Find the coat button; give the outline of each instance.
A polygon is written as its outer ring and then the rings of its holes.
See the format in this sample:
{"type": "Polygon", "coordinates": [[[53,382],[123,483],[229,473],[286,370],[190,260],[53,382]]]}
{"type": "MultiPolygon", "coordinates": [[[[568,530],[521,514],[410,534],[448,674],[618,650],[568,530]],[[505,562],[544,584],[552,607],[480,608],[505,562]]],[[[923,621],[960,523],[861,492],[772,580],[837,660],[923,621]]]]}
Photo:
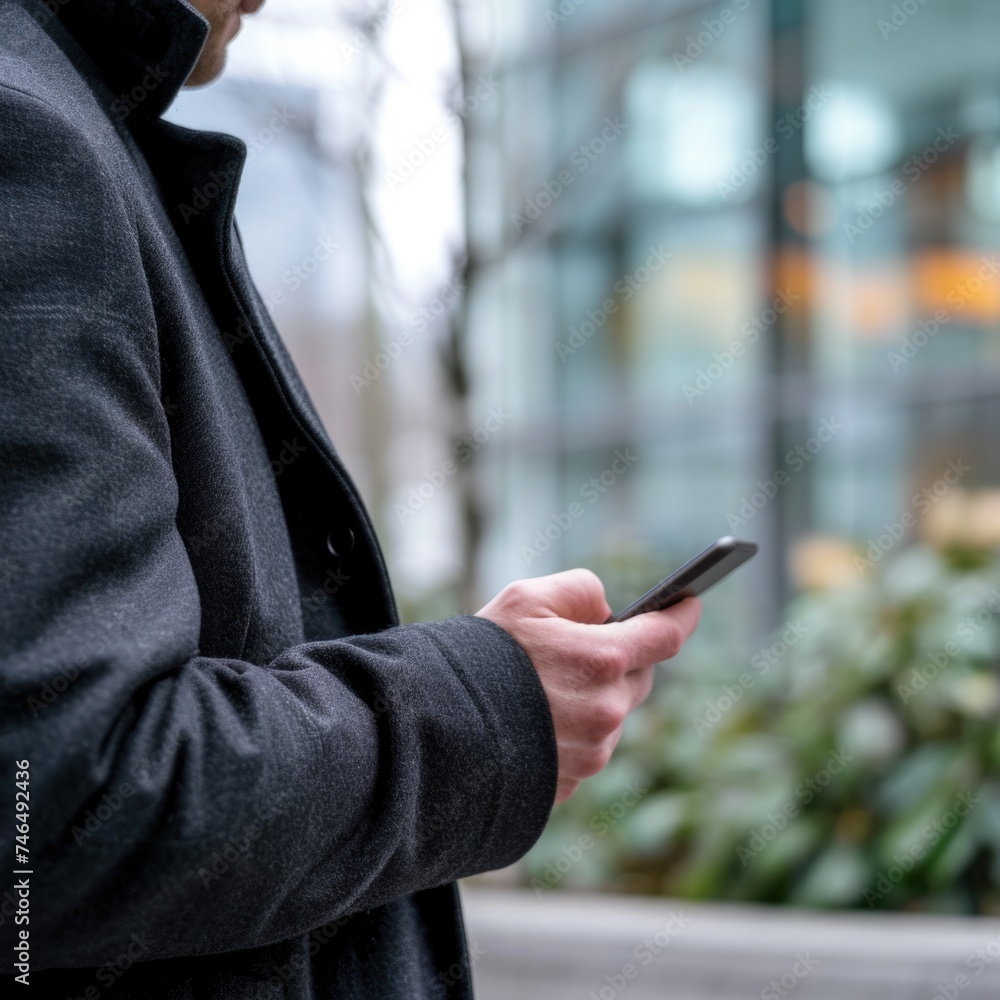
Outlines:
{"type": "Polygon", "coordinates": [[[338,529],[333,529],[327,534],[326,545],[331,555],[337,558],[342,558],[346,556],[353,550],[355,543],[355,536],[351,527],[345,527],[338,529]]]}

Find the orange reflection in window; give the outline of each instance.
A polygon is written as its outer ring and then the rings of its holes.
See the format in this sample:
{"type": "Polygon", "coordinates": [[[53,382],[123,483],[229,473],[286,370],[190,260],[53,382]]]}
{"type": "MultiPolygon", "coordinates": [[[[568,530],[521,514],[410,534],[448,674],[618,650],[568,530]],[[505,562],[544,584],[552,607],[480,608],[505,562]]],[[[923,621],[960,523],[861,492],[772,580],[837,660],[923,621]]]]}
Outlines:
{"type": "Polygon", "coordinates": [[[954,319],[963,318],[967,323],[994,324],[1000,321],[1000,255],[960,248],[950,249],[945,248],[922,251],[914,256],[913,265],[915,302],[921,312],[930,315],[942,308],[954,319]]]}
{"type": "Polygon", "coordinates": [[[915,318],[934,316],[939,311],[946,312],[951,322],[990,327],[1000,325],[1000,255],[962,248],[934,248],[916,252],[911,256],[861,264],[835,260],[801,247],[784,247],[778,253],[775,264],[778,286],[793,290],[798,299],[798,310],[831,309],[838,313],[858,338],[879,339],[896,332],[915,318]]]}

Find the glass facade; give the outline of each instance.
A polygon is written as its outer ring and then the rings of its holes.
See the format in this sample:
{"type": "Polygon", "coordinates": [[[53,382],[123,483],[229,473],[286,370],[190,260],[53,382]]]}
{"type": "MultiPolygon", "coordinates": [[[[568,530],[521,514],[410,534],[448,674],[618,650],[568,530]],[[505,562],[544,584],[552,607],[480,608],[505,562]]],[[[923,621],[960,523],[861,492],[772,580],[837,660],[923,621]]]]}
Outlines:
{"type": "Polygon", "coordinates": [[[491,513],[482,566],[484,594],[515,577],[586,564],[606,575],[614,606],[620,605],[720,535],[735,534],[761,542],[761,555],[706,601],[706,627],[741,644],[779,622],[787,595],[819,573],[867,571],[835,547],[845,542],[872,556],[921,532],[946,488],[971,489],[996,484],[1000,275],[996,253],[1000,231],[1000,7],[984,0],[948,4],[732,0],[725,4],[625,4],[611,12],[594,4],[515,5],[509,14],[500,73],[501,112],[492,122],[471,121],[472,244],[482,261],[471,289],[479,386],[502,389],[512,415],[509,430],[481,459],[482,492],[491,513]],[[834,565],[816,538],[833,538],[834,565]]]}

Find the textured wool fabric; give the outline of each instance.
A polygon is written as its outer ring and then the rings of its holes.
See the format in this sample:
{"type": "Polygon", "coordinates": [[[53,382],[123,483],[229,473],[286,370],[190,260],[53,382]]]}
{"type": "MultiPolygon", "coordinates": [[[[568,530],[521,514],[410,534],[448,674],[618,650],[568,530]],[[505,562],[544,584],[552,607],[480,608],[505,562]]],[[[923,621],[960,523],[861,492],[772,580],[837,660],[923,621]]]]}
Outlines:
{"type": "MultiPolygon", "coordinates": [[[[370,519],[322,427],[247,271],[232,209],[247,147],[232,136],[183,129],[160,118],[193,67],[209,27],[186,0],[0,0],[0,760],[9,784],[0,799],[0,852],[6,872],[13,854],[13,761],[30,760],[31,984],[53,998],[390,998],[469,997],[469,969],[455,878],[511,864],[534,843],[548,818],[556,786],[556,742],[545,693],[526,653],[504,629],[474,616],[402,627],[370,519]]],[[[10,875],[0,890],[3,979],[14,989],[10,875]]]]}

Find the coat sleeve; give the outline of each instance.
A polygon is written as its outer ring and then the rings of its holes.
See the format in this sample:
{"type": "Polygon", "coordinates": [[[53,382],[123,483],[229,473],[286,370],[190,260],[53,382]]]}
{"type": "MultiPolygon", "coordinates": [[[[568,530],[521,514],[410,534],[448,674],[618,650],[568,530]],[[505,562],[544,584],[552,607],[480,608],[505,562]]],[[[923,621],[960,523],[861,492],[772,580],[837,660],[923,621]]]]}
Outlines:
{"type": "MultiPolygon", "coordinates": [[[[556,742],[545,694],[527,655],[507,632],[476,616],[392,628],[376,634],[292,646],[265,665],[200,656],[198,591],[175,519],[178,497],[159,385],[157,332],[127,207],[102,174],[90,141],[41,100],[0,86],[0,758],[8,779],[0,814],[0,857],[12,858],[14,762],[27,760],[30,777],[31,967],[96,967],[115,960],[140,935],[147,960],[260,947],[419,889],[511,863],[530,847],[547,821],[556,785],[556,742]]],[[[4,948],[1,972],[13,971],[13,952],[4,948]]]]}

